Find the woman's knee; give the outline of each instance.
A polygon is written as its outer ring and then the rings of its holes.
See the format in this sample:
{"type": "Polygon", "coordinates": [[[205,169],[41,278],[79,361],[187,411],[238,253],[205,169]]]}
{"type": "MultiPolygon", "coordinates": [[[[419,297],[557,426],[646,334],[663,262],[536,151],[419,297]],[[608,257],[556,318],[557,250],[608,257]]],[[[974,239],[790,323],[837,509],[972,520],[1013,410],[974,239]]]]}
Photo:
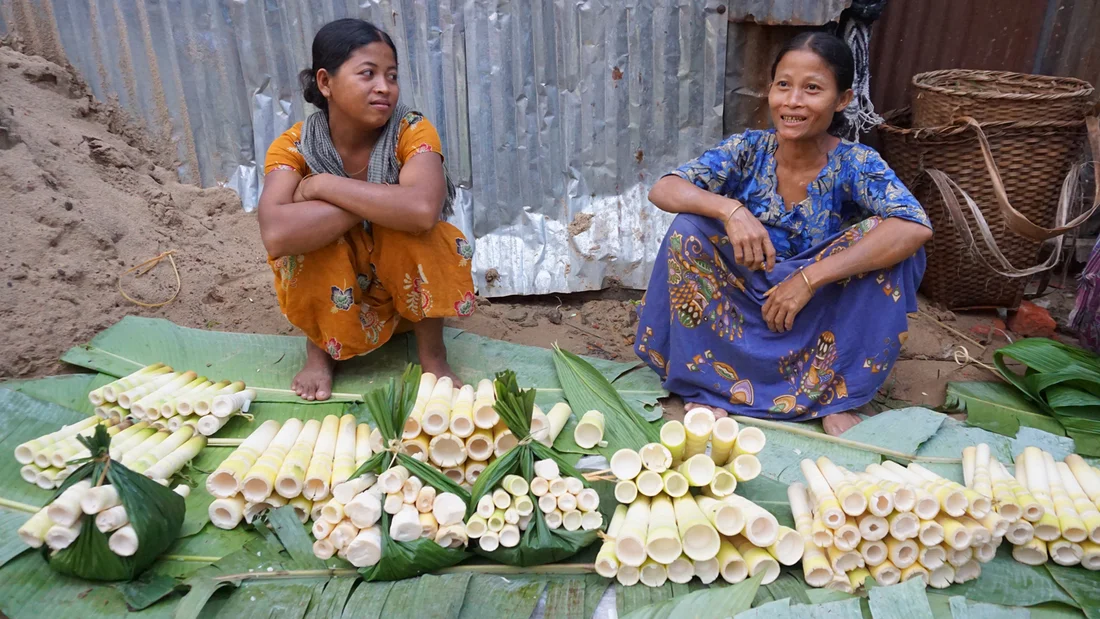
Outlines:
{"type": "Polygon", "coordinates": [[[458,228],[446,222],[441,221],[424,233],[413,233],[378,227],[373,231],[375,252],[385,252],[391,248],[398,246],[405,248],[407,254],[420,256],[435,254],[443,256],[458,256],[468,261],[472,256],[472,246],[458,228]]]}
{"type": "Polygon", "coordinates": [[[684,235],[697,235],[701,234],[706,235],[709,233],[708,228],[712,226],[714,222],[713,219],[700,215],[688,213],[680,213],[675,216],[665,237],[669,237],[677,233],[684,235]]]}

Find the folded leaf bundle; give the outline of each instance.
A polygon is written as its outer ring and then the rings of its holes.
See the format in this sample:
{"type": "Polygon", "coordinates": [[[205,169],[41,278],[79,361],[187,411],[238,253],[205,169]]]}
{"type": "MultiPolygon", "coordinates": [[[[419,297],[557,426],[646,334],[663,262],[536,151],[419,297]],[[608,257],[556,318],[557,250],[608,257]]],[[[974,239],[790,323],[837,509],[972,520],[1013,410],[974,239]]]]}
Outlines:
{"type": "Polygon", "coordinates": [[[176,540],[183,522],[185,506],[181,495],[109,458],[110,438],[104,426],[97,426],[95,435],[82,439],[91,459],[75,470],[52,497],[47,508],[39,512],[20,529],[20,537],[32,545],[42,546],[44,556],[54,570],[64,574],[97,581],[124,581],[134,579],[176,540]],[[97,526],[97,517],[110,512],[121,517],[105,531],[97,526]],[[85,513],[85,505],[94,513],[85,513]]]}
{"type": "MultiPolygon", "coordinates": [[[[467,541],[466,528],[462,521],[467,506],[471,505],[469,493],[437,469],[398,450],[381,449],[366,461],[343,483],[352,485],[346,490],[338,485],[333,490],[343,496],[357,485],[367,486],[343,506],[347,533],[354,533],[346,542],[345,556],[361,566],[360,573],[367,581],[384,581],[405,579],[455,565],[469,556],[465,549],[467,541]],[[402,504],[392,516],[383,508],[388,493],[402,504]],[[355,481],[362,476],[374,477],[373,483],[355,481]]],[[[420,367],[410,366],[399,381],[391,380],[387,386],[366,393],[364,407],[374,422],[383,446],[399,445],[422,384],[420,367]]],[[[431,394],[440,396],[439,402],[425,404],[434,412],[442,411],[442,390],[436,388],[431,394]]],[[[327,545],[318,540],[314,550],[328,551],[327,545]]],[[[331,543],[337,552],[341,552],[338,542],[346,541],[339,538],[331,543]]],[[[434,387],[451,381],[439,378],[434,387]]],[[[449,414],[451,401],[448,397],[446,408],[449,414]]],[[[329,537],[337,532],[335,527],[329,537]]]]}
{"type": "MultiPolygon", "coordinates": [[[[597,540],[597,529],[602,528],[603,518],[599,511],[599,496],[576,470],[532,434],[535,390],[519,390],[514,372],[499,373],[494,384],[494,410],[511,435],[518,438],[516,445],[494,461],[479,474],[471,492],[472,499],[467,514],[467,532],[475,535],[483,529],[482,517],[487,521],[488,534],[479,537],[474,551],[493,560],[516,566],[530,566],[556,562],[571,556],[597,540]],[[517,545],[510,546],[512,538],[502,530],[497,537],[493,536],[494,512],[485,517],[476,507],[487,500],[493,502],[492,507],[507,521],[509,511],[514,511],[522,519],[515,524],[519,537],[517,545]]],[[[557,423],[553,418],[548,418],[549,428],[557,423]]]]}

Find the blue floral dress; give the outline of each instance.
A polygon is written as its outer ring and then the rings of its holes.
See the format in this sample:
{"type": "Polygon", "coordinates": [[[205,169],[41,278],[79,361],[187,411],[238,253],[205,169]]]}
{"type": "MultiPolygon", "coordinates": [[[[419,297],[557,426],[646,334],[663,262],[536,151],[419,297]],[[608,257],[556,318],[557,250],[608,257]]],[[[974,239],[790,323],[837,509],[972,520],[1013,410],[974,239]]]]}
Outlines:
{"type": "Polygon", "coordinates": [[[917,310],[916,294],[925,266],[924,249],[894,267],[860,275],[822,287],[795,319],[794,328],[786,333],[771,333],[762,315],[766,290],[797,274],[797,269],[851,247],[885,218],[896,217],[931,227],[924,210],[874,149],[844,140],[836,146],[802,202],[788,209],[777,189],[775,152],[778,144],[774,131],[749,131],[733,136],[673,172],[696,186],[741,201],[765,226],[777,253],[777,265],[771,274],[738,266],[721,221],[689,214],[677,215],[663,242],[642,306],[635,346],[637,354],[661,376],[666,388],[687,400],[744,415],[797,421],[855,409],[873,398],[895,362],[907,334],[907,313],[917,310]]]}

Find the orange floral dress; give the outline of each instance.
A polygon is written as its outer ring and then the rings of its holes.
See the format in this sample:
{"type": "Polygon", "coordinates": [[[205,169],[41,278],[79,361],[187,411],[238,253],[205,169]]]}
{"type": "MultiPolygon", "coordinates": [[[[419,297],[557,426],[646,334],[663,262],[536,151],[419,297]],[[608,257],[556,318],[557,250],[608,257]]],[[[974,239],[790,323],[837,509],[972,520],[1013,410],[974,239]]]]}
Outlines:
{"type": "MultiPolygon", "coordinates": [[[[338,360],[368,353],[386,343],[405,321],[414,323],[426,318],[463,317],[473,314],[475,303],[471,270],[472,246],[455,226],[441,221],[426,233],[414,234],[373,225],[369,233],[361,226],[355,226],[333,243],[309,253],[268,259],[274,273],[276,293],[282,312],[292,324],[301,329],[310,340],[338,360]]],[[[401,122],[396,155],[402,165],[416,155],[429,151],[443,154],[438,133],[426,118],[412,111],[401,122]]],[[[298,123],[274,141],[266,154],[265,174],[277,170],[293,170],[304,177],[311,172],[298,148],[302,125],[298,123]]]]}

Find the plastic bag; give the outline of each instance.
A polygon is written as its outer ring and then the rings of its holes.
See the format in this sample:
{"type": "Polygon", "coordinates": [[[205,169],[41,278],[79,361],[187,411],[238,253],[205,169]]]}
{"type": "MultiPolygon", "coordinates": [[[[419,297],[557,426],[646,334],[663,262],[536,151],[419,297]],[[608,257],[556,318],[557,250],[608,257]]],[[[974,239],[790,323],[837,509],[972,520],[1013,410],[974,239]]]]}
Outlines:
{"type": "MultiPolygon", "coordinates": [[[[411,542],[396,542],[389,536],[391,514],[382,513],[381,520],[382,557],[376,565],[362,568],[358,571],[366,581],[386,581],[410,578],[455,565],[469,557],[470,553],[463,549],[444,548],[431,539],[421,538],[411,542]]],[[[365,407],[382,435],[386,445],[399,445],[401,432],[415,401],[421,377],[420,366],[410,366],[405,372],[400,382],[391,381],[388,387],[372,391],[365,396],[365,407]]],[[[470,494],[437,470],[395,449],[394,451],[383,451],[374,455],[353,474],[353,478],[369,473],[379,474],[396,465],[402,465],[426,485],[433,486],[437,491],[454,493],[469,505],[470,494]]]]}
{"type": "Polygon", "coordinates": [[[96,528],[94,516],[84,515],[79,536],[67,548],[54,552],[43,546],[43,555],[53,570],[64,574],[97,581],[129,581],[138,576],[177,540],[186,511],[184,499],[173,491],[109,458],[110,437],[106,433],[104,426],[100,425],[93,436],[84,442],[91,454],[89,461],[82,465],[68,478],[51,498],[50,503],[71,486],[84,479],[91,479],[93,487],[108,484],[115,487],[139,541],[137,551],[132,556],[122,557],[111,551],[108,545],[108,535],[96,528]]]}
{"type": "MultiPolygon", "coordinates": [[[[579,478],[586,487],[592,487],[581,474],[550,448],[530,439],[530,425],[536,389],[519,390],[514,372],[506,371],[498,375],[495,383],[497,399],[495,409],[516,437],[520,437],[519,444],[497,459],[482,472],[473,487],[467,513],[467,521],[474,512],[478,501],[500,485],[505,476],[515,474],[530,482],[534,476],[534,464],[535,460],[552,459],[557,463],[562,476],[579,478]]],[[[499,562],[521,567],[553,563],[570,557],[597,539],[598,531],[550,529],[541,510],[536,507],[532,515],[532,520],[517,546],[510,548],[501,547],[489,553],[477,547],[473,552],[499,562]]],[[[530,498],[537,504],[539,498],[529,493],[530,498]]]]}

